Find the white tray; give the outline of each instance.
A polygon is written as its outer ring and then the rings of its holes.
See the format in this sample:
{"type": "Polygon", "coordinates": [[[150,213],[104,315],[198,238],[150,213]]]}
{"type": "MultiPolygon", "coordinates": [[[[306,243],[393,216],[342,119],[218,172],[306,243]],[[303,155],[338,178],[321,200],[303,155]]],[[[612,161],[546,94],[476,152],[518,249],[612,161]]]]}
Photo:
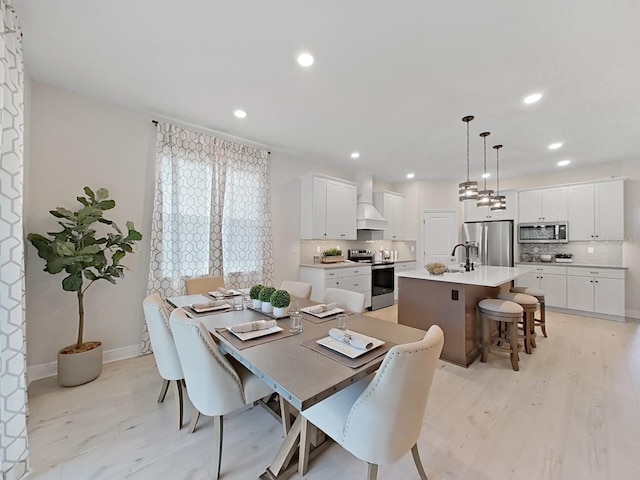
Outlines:
{"type": "Polygon", "coordinates": [[[326,311],[319,313],[315,313],[307,310],[310,308],[314,308],[312,307],[305,307],[300,309],[303,312],[314,316],[320,318],[322,318],[344,312],[345,310],[340,308],[336,308],[326,311]]]}
{"type": "Polygon", "coordinates": [[[371,351],[380,346],[385,344],[384,341],[377,339],[372,339],[373,345],[371,349],[365,350],[356,348],[346,343],[336,340],[329,336],[318,340],[316,342],[321,345],[353,359],[371,351]]]}
{"type": "Polygon", "coordinates": [[[279,332],[283,330],[283,327],[276,326],[266,329],[258,330],[247,332],[235,332],[231,331],[231,326],[226,328],[234,335],[243,341],[252,339],[279,332]]]}

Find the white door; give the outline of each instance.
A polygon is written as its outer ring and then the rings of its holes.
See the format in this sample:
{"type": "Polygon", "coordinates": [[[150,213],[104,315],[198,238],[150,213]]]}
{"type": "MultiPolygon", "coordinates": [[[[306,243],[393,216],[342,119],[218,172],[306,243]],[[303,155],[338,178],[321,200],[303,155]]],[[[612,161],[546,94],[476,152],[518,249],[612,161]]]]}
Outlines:
{"type": "Polygon", "coordinates": [[[428,263],[437,262],[448,264],[451,260],[451,253],[453,248],[458,242],[458,227],[455,211],[423,211],[423,229],[422,234],[423,256],[423,265],[428,263]]]}

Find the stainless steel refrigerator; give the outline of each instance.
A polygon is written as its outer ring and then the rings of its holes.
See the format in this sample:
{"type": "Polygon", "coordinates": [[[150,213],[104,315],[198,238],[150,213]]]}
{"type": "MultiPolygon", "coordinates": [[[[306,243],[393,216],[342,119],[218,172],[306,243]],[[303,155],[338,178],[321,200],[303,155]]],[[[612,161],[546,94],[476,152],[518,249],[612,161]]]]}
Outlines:
{"type": "MultiPolygon", "coordinates": [[[[513,225],[513,221],[488,221],[486,222],[464,222],[462,229],[462,243],[469,246],[470,261],[484,265],[514,267],[513,225]]],[[[462,254],[465,250],[459,249],[462,254]]]]}

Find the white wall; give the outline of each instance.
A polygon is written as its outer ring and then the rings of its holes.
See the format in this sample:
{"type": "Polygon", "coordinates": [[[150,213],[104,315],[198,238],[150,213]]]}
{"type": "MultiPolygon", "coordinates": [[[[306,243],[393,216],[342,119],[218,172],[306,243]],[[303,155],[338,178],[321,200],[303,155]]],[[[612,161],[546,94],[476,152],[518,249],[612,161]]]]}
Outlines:
{"type": "MultiPolygon", "coordinates": [[[[26,117],[29,159],[25,175],[25,232],[56,231],[57,225],[48,211],[58,206],[73,207],[84,186],[108,188],[117,205],[110,217],[122,226],[127,219],[133,221],[143,236],[139,251],[123,261],[130,269],[116,286],[103,281],[95,283],[85,296],[85,340],[102,340],[105,351],[105,360],[122,358],[138,354],[143,322],[141,303],[146,293],[149,257],[149,239],[154,183],[155,128],[151,122],[153,115],[108,103],[36,82],[30,82],[31,95],[26,117]]],[[[61,289],[62,274],[54,276],[42,271],[44,263],[30,243],[26,249],[26,297],[27,359],[30,380],[55,373],[56,354],[59,349],[76,341],[77,322],[76,295],[61,289]]],[[[347,179],[353,176],[317,162],[306,162],[272,149],[271,162],[273,247],[275,272],[273,285],[279,285],[284,279],[298,279],[300,227],[300,190],[299,177],[313,171],[347,179]]]]}

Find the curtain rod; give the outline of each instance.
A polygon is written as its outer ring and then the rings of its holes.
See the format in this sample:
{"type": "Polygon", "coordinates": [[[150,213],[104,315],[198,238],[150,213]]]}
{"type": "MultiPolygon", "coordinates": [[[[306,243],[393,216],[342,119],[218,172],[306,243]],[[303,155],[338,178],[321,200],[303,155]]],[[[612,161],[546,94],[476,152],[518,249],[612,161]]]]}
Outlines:
{"type": "MultiPolygon", "coordinates": [[[[151,122],[155,126],[157,126],[159,122],[158,120],[152,119],[151,122]]],[[[230,136],[239,140],[244,140],[238,137],[230,136]]],[[[272,155],[270,151],[267,151],[268,155],[272,155]]],[[[226,135],[221,132],[215,132],[223,135],[226,135]]],[[[197,127],[200,128],[204,128],[202,127],[197,127]]],[[[209,130],[207,129],[205,128],[205,130],[209,130]]],[[[251,143],[253,143],[252,141],[251,143]]]]}

